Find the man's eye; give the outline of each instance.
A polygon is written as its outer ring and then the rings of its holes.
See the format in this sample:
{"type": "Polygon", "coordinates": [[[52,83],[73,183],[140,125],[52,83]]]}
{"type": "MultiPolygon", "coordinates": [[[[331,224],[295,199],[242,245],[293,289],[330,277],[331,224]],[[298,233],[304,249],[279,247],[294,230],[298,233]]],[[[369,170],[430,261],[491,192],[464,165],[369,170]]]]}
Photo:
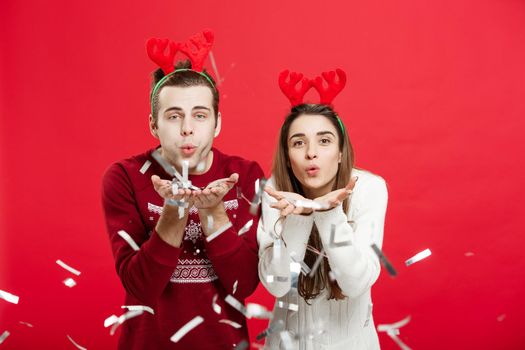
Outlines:
{"type": "Polygon", "coordinates": [[[197,114],[194,116],[198,119],[205,119],[207,116],[204,114],[197,114]]]}
{"type": "Polygon", "coordinates": [[[175,119],[180,118],[180,115],[174,114],[176,115],[170,115],[169,114],[168,119],[175,119]]]}

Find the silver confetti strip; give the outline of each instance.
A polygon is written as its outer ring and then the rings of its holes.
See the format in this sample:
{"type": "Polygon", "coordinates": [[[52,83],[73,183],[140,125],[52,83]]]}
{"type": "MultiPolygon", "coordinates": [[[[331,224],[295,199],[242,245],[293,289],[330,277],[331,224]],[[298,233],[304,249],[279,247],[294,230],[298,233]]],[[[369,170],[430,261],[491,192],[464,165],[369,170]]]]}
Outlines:
{"type": "Polygon", "coordinates": [[[324,249],[322,249],[315,262],[309,274],[310,277],[313,277],[316,271],[319,267],[324,257],[324,249]]]}
{"type": "Polygon", "coordinates": [[[253,224],[253,219],[250,219],[238,232],[238,236],[239,236],[249,231],[253,224]]]}
{"type": "Polygon", "coordinates": [[[117,328],[126,321],[132,318],[143,314],[143,310],[131,310],[120,316],[118,318],[117,322],[114,323],[110,331],[110,335],[114,335],[116,331],[117,328]]]}
{"type": "Polygon", "coordinates": [[[77,285],[75,284],[77,284],[73,278],[68,278],[63,281],[63,282],[67,287],[71,288],[75,286],[77,285]]]}
{"type": "Polygon", "coordinates": [[[141,310],[149,313],[153,315],[154,315],[154,311],[151,307],[143,305],[124,305],[120,308],[127,309],[130,311],[134,311],[141,310]]]}
{"type": "Polygon", "coordinates": [[[270,323],[269,327],[262,332],[256,336],[256,340],[258,341],[265,338],[270,334],[280,331],[284,329],[284,322],[282,319],[278,319],[273,322],[270,323]]]}
{"type": "Polygon", "coordinates": [[[236,187],[236,195],[237,199],[242,199],[242,191],[240,187],[236,187]]]}
{"type": "Polygon", "coordinates": [[[69,335],[66,335],[69,340],[77,349],[82,350],[86,350],[88,349],[84,347],[75,342],[69,335]]]}
{"type": "Polygon", "coordinates": [[[330,238],[330,242],[329,244],[330,248],[336,248],[346,246],[350,246],[351,244],[351,240],[349,240],[341,242],[336,243],[335,240],[336,229],[336,225],[332,223],[331,228],[330,238]]]}
{"type": "Polygon", "coordinates": [[[1,345],[10,334],[10,332],[6,330],[0,335],[0,343],[1,345]]]}
{"type": "Polygon", "coordinates": [[[392,330],[401,328],[410,322],[411,318],[411,316],[408,316],[406,317],[400,321],[390,324],[380,324],[377,326],[377,330],[381,332],[385,332],[389,330],[392,330]]]}
{"type": "Polygon", "coordinates": [[[2,290],[0,290],[0,299],[4,299],[6,301],[14,304],[18,304],[19,300],[19,297],[17,296],[2,290]]]}
{"type": "Polygon", "coordinates": [[[265,319],[271,319],[273,316],[273,314],[263,306],[255,303],[248,303],[246,306],[247,313],[250,315],[250,318],[265,319]]]}
{"type": "Polygon", "coordinates": [[[257,215],[258,207],[261,200],[261,197],[264,190],[265,184],[266,186],[267,179],[263,178],[259,179],[257,179],[255,183],[256,189],[256,191],[253,199],[250,205],[250,212],[253,216],[257,215]]]}
{"type": "Polygon", "coordinates": [[[383,253],[377,246],[374,242],[371,246],[374,252],[375,252],[379,259],[382,265],[386,268],[388,273],[393,277],[397,276],[397,271],[395,270],[393,266],[387,258],[383,253]]]}
{"type": "Polygon", "coordinates": [[[19,323],[27,326],[28,327],[32,328],[35,327],[31,324],[27,322],[19,321],[19,323]]]}
{"type": "Polygon", "coordinates": [[[247,312],[246,307],[240,302],[232,296],[231,295],[227,295],[225,299],[225,303],[226,302],[238,311],[243,314],[246,318],[250,318],[250,316],[247,312]]]}
{"type": "Polygon", "coordinates": [[[310,267],[303,261],[298,261],[297,256],[297,255],[293,250],[291,253],[290,251],[290,256],[293,261],[293,262],[298,263],[301,269],[300,270],[304,275],[308,275],[311,271],[310,267]]]}
{"type": "Polygon", "coordinates": [[[237,289],[238,284],[238,280],[236,280],[233,285],[232,291],[232,295],[235,294],[235,293],[237,289]]]}
{"type": "Polygon", "coordinates": [[[227,223],[221,227],[216,231],[208,236],[206,239],[209,242],[216,238],[221,234],[233,226],[231,222],[229,222],[227,223]]]}
{"type": "Polygon", "coordinates": [[[165,171],[165,172],[175,178],[175,174],[178,173],[174,167],[166,161],[164,159],[156,149],[151,155],[161,166],[165,171]]]}
{"type": "Polygon", "coordinates": [[[135,251],[139,251],[139,247],[129,234],[125,231],[123,230],[119,230],[118,233],[118,235],[124,239],[135,251]]]}
{"type": "Polygon", "coordinates": [[[182,338],[189,332],[199,325],[204,321],[203,317],[199,316],[197,316],[183,326],[174,334],[172,336],[170,339],[171,341],[176,343],[182,338]]]}
{"type": "Polygon", "coordinates": [[[421,260],[426,258],[431,255],[431,253],[430,249],[426,249],[418,253],[409,259],[405,261],[406,266],[409,266],[421,260]]]}
{"type": "Polygon", "coordinates": [[[277,305],[279,308],[286,309],[293,311],[298,311],[298,306],[297,304],[282,302],[284,301],[278,301],[277,305]]]}
{"type": "Polygon", "coordinates": [[[227,324],[237,329],[241,328],[243,326],[233,321],[226,319],[222,319],[217,322],[227,324]]]}
{"type": "Polygon", "coordinates": [[[148,170],[151,165],[151,161],[150,160],[146,160],[142,167],[141,167],[139,171],[141,172],[139,173],[145,174],[147,170],[148,170]]]}
{"type": "Polygon", "coordinates": [[[408,316],[402,320],[392,324],[381,324],[377,326],[377,331],[382,332],[386,332],[389,337],[403,350],[411,350],[411,348],[409,347],[401,341],[397,335],[399,335],[399,329],[407,324],[408,324],[411,319],[411,316],[408,316]]]}
{"type": "Polygon", "coordinates": [[[216,302],[218,298],[218,294],[215,294],[212,300],[212,307],[215,313],[220,314],[221,314],[221,310],[222,310],[221,306],[216,303],[216,302]]]}
{"type": "Polygon", "coordinates": [[[178,209],[178,213],[179,219],[182,219],[183,218],[185,214],[185,210],[184,207],[179,206],[178,209]]]}
{"type": "Polygon", "coordinates": [[[273,258],[277,260],[278,260],[281,258],[282,240],[279,238],[275,240],[272,248],[273,258]]]}
{"type": "Polygon", "coordinates": [[[182,201],[171,199],[165,199],[165,203],[168,205],[175,206],[181,208],[187,208],[189,207],[189,203],[181,200],[182,201]]]}
{"type": "Polygon", "coordinates": [[[113,314],[104,320],[104,327],[106,328],[110,326],[115,324],[119,319],[119,317],[113,314]]]}
{"type": "Polygon", "coordinates": [[[77,276],[78,276],[82,273],[81,272],[73,268],[65,263],[59,259],[55,261],[57,262],[56,263],[63,268],[68,271],[77,276]]]}

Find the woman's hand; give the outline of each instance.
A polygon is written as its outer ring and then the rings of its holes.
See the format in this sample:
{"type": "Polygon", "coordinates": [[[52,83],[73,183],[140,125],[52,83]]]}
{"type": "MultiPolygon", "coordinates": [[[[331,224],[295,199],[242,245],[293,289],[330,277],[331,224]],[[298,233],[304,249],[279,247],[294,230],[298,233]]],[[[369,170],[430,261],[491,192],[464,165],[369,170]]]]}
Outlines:
{"type": "Polygon", "coordinates": [[[333,209],[340,204],[352,194],[354,188],[357,181],[358,177],[352,177],[348,184],[344,188],[332,191],[323,196],[316,198],[314,201],[318,203],[324,207],[321,211],[333,209]]]}
{"type": "Polygon", "coordinates": [[[270,207],[279,210],[281,216],[285,217],[290,214],[300,214],[307,215],[313,212],[313,208],[306,208],[302,206],[298,206],[295,204],[299,201],[304,203],[309,201],[302,196],[296,193],[290,192],[281,191],[277,191],[270,186],[265,186],[265,192],[269,195],[278,201],[270,204],[270,207]]]}

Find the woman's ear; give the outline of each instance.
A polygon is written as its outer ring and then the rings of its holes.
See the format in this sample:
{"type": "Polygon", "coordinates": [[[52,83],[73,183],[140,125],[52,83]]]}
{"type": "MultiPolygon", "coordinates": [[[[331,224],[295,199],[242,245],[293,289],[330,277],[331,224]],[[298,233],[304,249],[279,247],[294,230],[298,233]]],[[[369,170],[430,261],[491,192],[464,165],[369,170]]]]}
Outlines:
{"type": "Polygon", "coordinates": [[[338,161],[338,163],[341,163],[342,157],[342,152],[339,152],[338,161]]]}

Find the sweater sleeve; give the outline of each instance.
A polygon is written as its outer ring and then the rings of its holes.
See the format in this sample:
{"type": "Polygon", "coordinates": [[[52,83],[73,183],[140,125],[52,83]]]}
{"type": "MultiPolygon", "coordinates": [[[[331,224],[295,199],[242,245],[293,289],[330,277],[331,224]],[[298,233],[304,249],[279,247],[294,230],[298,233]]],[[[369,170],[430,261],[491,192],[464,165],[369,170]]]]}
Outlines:
{"type": "Polygon", "coordinates": [[[115,163],[104,174],[102,185],[102,202],[108,232],[117,272],[124,287],[127,292],[145,305],[154,307],[158,299],[167,285],[173,272],[177,265],[180,249],[172,246],[162,240],[154,230],[149,237],[138,208],[130,178],[122,165],[115,163]],[[135,242],[140,248],[136,251],[117,233],[121,230],[125,231],[135,242]]]}
{"type": "Polygon", "coordinates": [[[266,194],[262,197],[262,217],[258,229],[259,255],[259,277],[265,287],[270,293],[276,297],[282,297],[291,289],[290,270],[291,255],[297,261],[303,261],[309,236],[313,225],[313,216],[293,215],[289,215],[285,220],[281,229],[280,224],[275,225],[276,221],[280,218],[278,210],[271,208],[270,204],[276,200],[266,194]],[[284,242],[279,247],[273,237],[275,237],[274,224],[278,232],[282,229],[282,237],[284,242]],[[277,280],[278,276],[283,279],[277,280]]]}
{"type": "Polygon", "coordinates": [[[349,224],[347,216],[343,211],[341,205],[329,211],[314,213],[314,221],[319,231],[321,240],[327,255],[330,266],[340,287],[345,295],[352,299],[358,297],[371,288],[379,276],[380,270],[380,262],[370,245],[374,243],[381,249],[383,237],[383,230],[387,204],[387,192],[386,185],[383,179],[374,175],[370,175],[366,180],[361,182],[354,192],[351,205],[355,205],[354,211],[353,224],[349,224]],[[335,243],[350,241],[350,245],[335,247],[330,244],[332,225],[335,225],[335,243]]]}
{"type": "MultiPolygon", "coordinates": [[[[255,216],[250,214],[250,204],[242,199],[238,199],[238,208],[235,220],[232,220],[232,226],[213,240],[209,242],[205,240],[207,254],[221,283],[228,292],[232,293],[234,288],[234,284],[237,284],[234,296],[238,299],[244,299],[253,293],[257,287],[259,280],[257,274],[258,255],[257,241],[256,237],[260,214],[260,209],[255,216]],[[253,220],[252,224],[248,231],[239,236],[238,231],[245,226],[251,220],[253,220]]],[[[256,162],[250,162],[250,166],[240,169],[239,174],[239,185],[244,196],[250,200],[254,197],[256,180],[264,177],[264,173],[260,167],[256,162]]]]}

